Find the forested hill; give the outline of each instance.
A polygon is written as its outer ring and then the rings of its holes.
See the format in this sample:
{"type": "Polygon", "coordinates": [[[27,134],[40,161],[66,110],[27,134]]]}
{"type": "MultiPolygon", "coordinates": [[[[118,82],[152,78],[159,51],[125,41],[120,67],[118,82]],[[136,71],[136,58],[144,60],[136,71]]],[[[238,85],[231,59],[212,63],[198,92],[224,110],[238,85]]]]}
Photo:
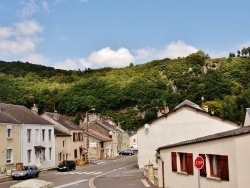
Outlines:
{"type": "Polygon", "coordinates": [[[110,118],[117,122],[123,122],[122,126],[126,129],[135,128],[156,117],[156,108],[166,105],[171,109],[184,100],[188,99],[198,104],[202,103],[208,105],[209,110],[213,111],[218,115],[230,120],[244,122],[245,109],[250,106],[250,57],[234,57],[215,59],[211,59],[205,55],[201,50],[184,58],[158,60],[135,66],[131,63],[128,67],[118,69],[114,68],[91,69],[71,71],[61,70],[34,64],[19,62],[8,62],[0,61],[0,97],[2,102],[8,103],[25,105],[30,108],[35,103],[39,106],[39,114],[48,111],[52,112],[55,108],[60,113],[69,116],[77,123],[86,111],[92,108],[96,108],[95,112],[110,118]],[[202,102],[201,97],[205,97],[202,102]]]}

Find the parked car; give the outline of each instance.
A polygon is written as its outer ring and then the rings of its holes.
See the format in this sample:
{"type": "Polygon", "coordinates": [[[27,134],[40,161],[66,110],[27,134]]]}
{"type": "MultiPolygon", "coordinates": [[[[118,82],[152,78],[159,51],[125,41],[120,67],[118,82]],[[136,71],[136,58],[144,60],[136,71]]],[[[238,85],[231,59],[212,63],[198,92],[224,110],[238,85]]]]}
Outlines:
{"type": "Polygon", "coordinates": [[[57,170],[60,171],[69,171],[73,169],[74,171],[76,169],[76,165],[75,161],[71,160],[65,160],[63,161],[58,165],[57,170]]]}
{"type": "Polygon", "coordinates": [[[119,155],[133,155],[133,153],[134,155],[133,150],[129,149],[125,150],[121,151],[120,150],[119,155]]]}
{"type": "Polygon", "coordinates": [[[29,166],[24,166],[23,165],[22,170],[13,170],[11,173],[13,180],[16,179],[21,178],[25,178],[27,179],[31,177],[37,177],[39,176],[39,172],[40,172],[38,168],[34,165],[27,165],[29,166]]]}

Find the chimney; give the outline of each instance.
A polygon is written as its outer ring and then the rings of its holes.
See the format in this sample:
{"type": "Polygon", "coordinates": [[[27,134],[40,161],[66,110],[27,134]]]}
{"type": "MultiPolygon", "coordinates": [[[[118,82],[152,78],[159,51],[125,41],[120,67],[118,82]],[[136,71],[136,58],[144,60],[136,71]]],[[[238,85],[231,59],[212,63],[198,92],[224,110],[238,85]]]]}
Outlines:
{"type": "Polygon", "coordinates": [[[38,107],[37,109],[36,105],[35,103],[31,109],[31,111],[35,113],[36,114],[38,114],[38,107]]]}
{"type": "Polygon", "coordinates": [[[59,120],[59,115],[57,111],[55,109],[53,116],[53,117],[55,120],[59,120]]]}

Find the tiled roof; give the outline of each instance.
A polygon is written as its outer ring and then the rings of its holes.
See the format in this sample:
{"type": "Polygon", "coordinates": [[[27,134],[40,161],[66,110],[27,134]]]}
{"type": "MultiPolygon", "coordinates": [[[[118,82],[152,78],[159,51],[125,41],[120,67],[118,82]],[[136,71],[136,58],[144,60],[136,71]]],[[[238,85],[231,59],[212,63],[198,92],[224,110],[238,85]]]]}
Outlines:
{"type": "Polygon", "coordinates": [[[60,130],[55,127],[54,130],[54,134],[57,136],[71,136],[71,134],[69,134],[60,130]]]}
{"type": "Polygon", "coordinates": [[[37,114],[36,114],[29,109],[25,107],[20,105],[16,105],[10,104],[0,103],[0,111],[1,116],[0,117],[0,122],[10,123],[29,124],[37,124],[48,125],[52,125],[50,122],[44,119],[37,114]],[[11,122],[6,122],[6,121],[10,121],[11,122]]]}
{"type": "MultiPolygon", "coordinates": [[[[234,123],[236,127],[239,126],[240,126],[240,122],[234,122],[224,118],[215,114],[210,114],[212,113],[207,112],[203,109],[199,107],[196,107],[199,105],[193,105],[191,104],[196,104],[188,100],[185,100],[185,101],[178,105],[173,109],[167,113],[155,119],[150,122],[147,122],[150,124],[159,119],[164,118],[165,118],[170,115],[175,113],[179,110],[183,108],[189,108],[194,109],[198,112],[202,114],[207,114],[211,116],[212,117],[216,117],[222,119],[224,121],[226,121],[234,123]],[[189,103],[190,102],[192,103],[189,103]]],[[[138,127],[140,128],[144,126],[145,125],[141,125],[141,126],[138,127]]]]}
{"type": "Polygon", "coordinates": [[[98,132],[93,130],[94,129],[88,129],[88,132],[85,131],[84,134],[86,134],[100,141],[104,141],[104,142],[108,141],[112,141],[113,140],[109,137],[102,134],[98,132]]]}
{"type": "Polygon", "coordinates": [[[107,130],[112,131],[114,130],[114,126],[104,121],[103,122],[96,120],[96,123],[101,126],[107,130]]]}
{"type": "Polygon", "coordinates": [[[64,117],[58,113],[45,112],[44,115],[48,116],[49,117],[61,125],[69,129],[78,130],[80,129],[80,127],[74,123],[64,117]]]}
{"type": "Polygon", "coordinates": [[[250,134],[250,126],[245,126],[247,127],[244,127],[227,131],[206,136],[193,139],[185,141],[179,142],[177,143],[164,146],[158,148],[157,150],[169,148],[185,145],[193,144],[198,143],[205,142],[213,140],[221,139],[230,137],[242,135],[246,134],[250,134]]]}

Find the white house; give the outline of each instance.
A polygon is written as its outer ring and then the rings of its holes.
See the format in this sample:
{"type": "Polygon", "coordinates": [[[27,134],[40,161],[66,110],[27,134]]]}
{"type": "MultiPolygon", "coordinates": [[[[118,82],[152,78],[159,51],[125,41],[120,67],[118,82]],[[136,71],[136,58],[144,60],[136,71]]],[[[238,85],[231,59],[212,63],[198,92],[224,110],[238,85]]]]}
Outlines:
{"type": "Polygon", "coordinates": [[[194,103],[188,100],[186,100],[168,113],[141,127],[137,130],[138,146],[139,148],[137,158],[138,156],[138,164],[139,168],[142,168],[149,163],[156,164],[156,149],[161,146],[178,142],[195,138],[207,135],[226,131],[234,129],[239,128],[237,123],[226,120],[225,119],[213,114],[211,114],[204,110],[194,103]]]}
{"type": "Polygon", "coordinates": [[[17,121],[20,127],[20,140],[19,142],[20,146],[20,150],[14,153],[20,152],[20,161],[17,163],[23,163],[23,165],[36,165],[40,168],[50,168],[55,166],[55,148],[54,129],[53,125],[49,122],[42,118],[37,114],[33,112],[24,106],[18,105],[7,104],[1,103],[1,109],[10,117],[11,117],[17,121]]]}
{"type": "Polygon", "coordinates": [[[190,187],[198,187],[198,170],[195,166],[195,161],[196,157],[201,156],[204,160],[204,165],[200,172],[200,187],[205,188],[249,188],[250,182],[249,174],[250,164],[249,155],[250,157],[250,126],[245,127],[228,131],[211,135],[163,146],[158,148],[158,152],[160,153],[160,157],[158,160],[158,171],[159,187],[173,187],[177,188],[190,187]]]}

